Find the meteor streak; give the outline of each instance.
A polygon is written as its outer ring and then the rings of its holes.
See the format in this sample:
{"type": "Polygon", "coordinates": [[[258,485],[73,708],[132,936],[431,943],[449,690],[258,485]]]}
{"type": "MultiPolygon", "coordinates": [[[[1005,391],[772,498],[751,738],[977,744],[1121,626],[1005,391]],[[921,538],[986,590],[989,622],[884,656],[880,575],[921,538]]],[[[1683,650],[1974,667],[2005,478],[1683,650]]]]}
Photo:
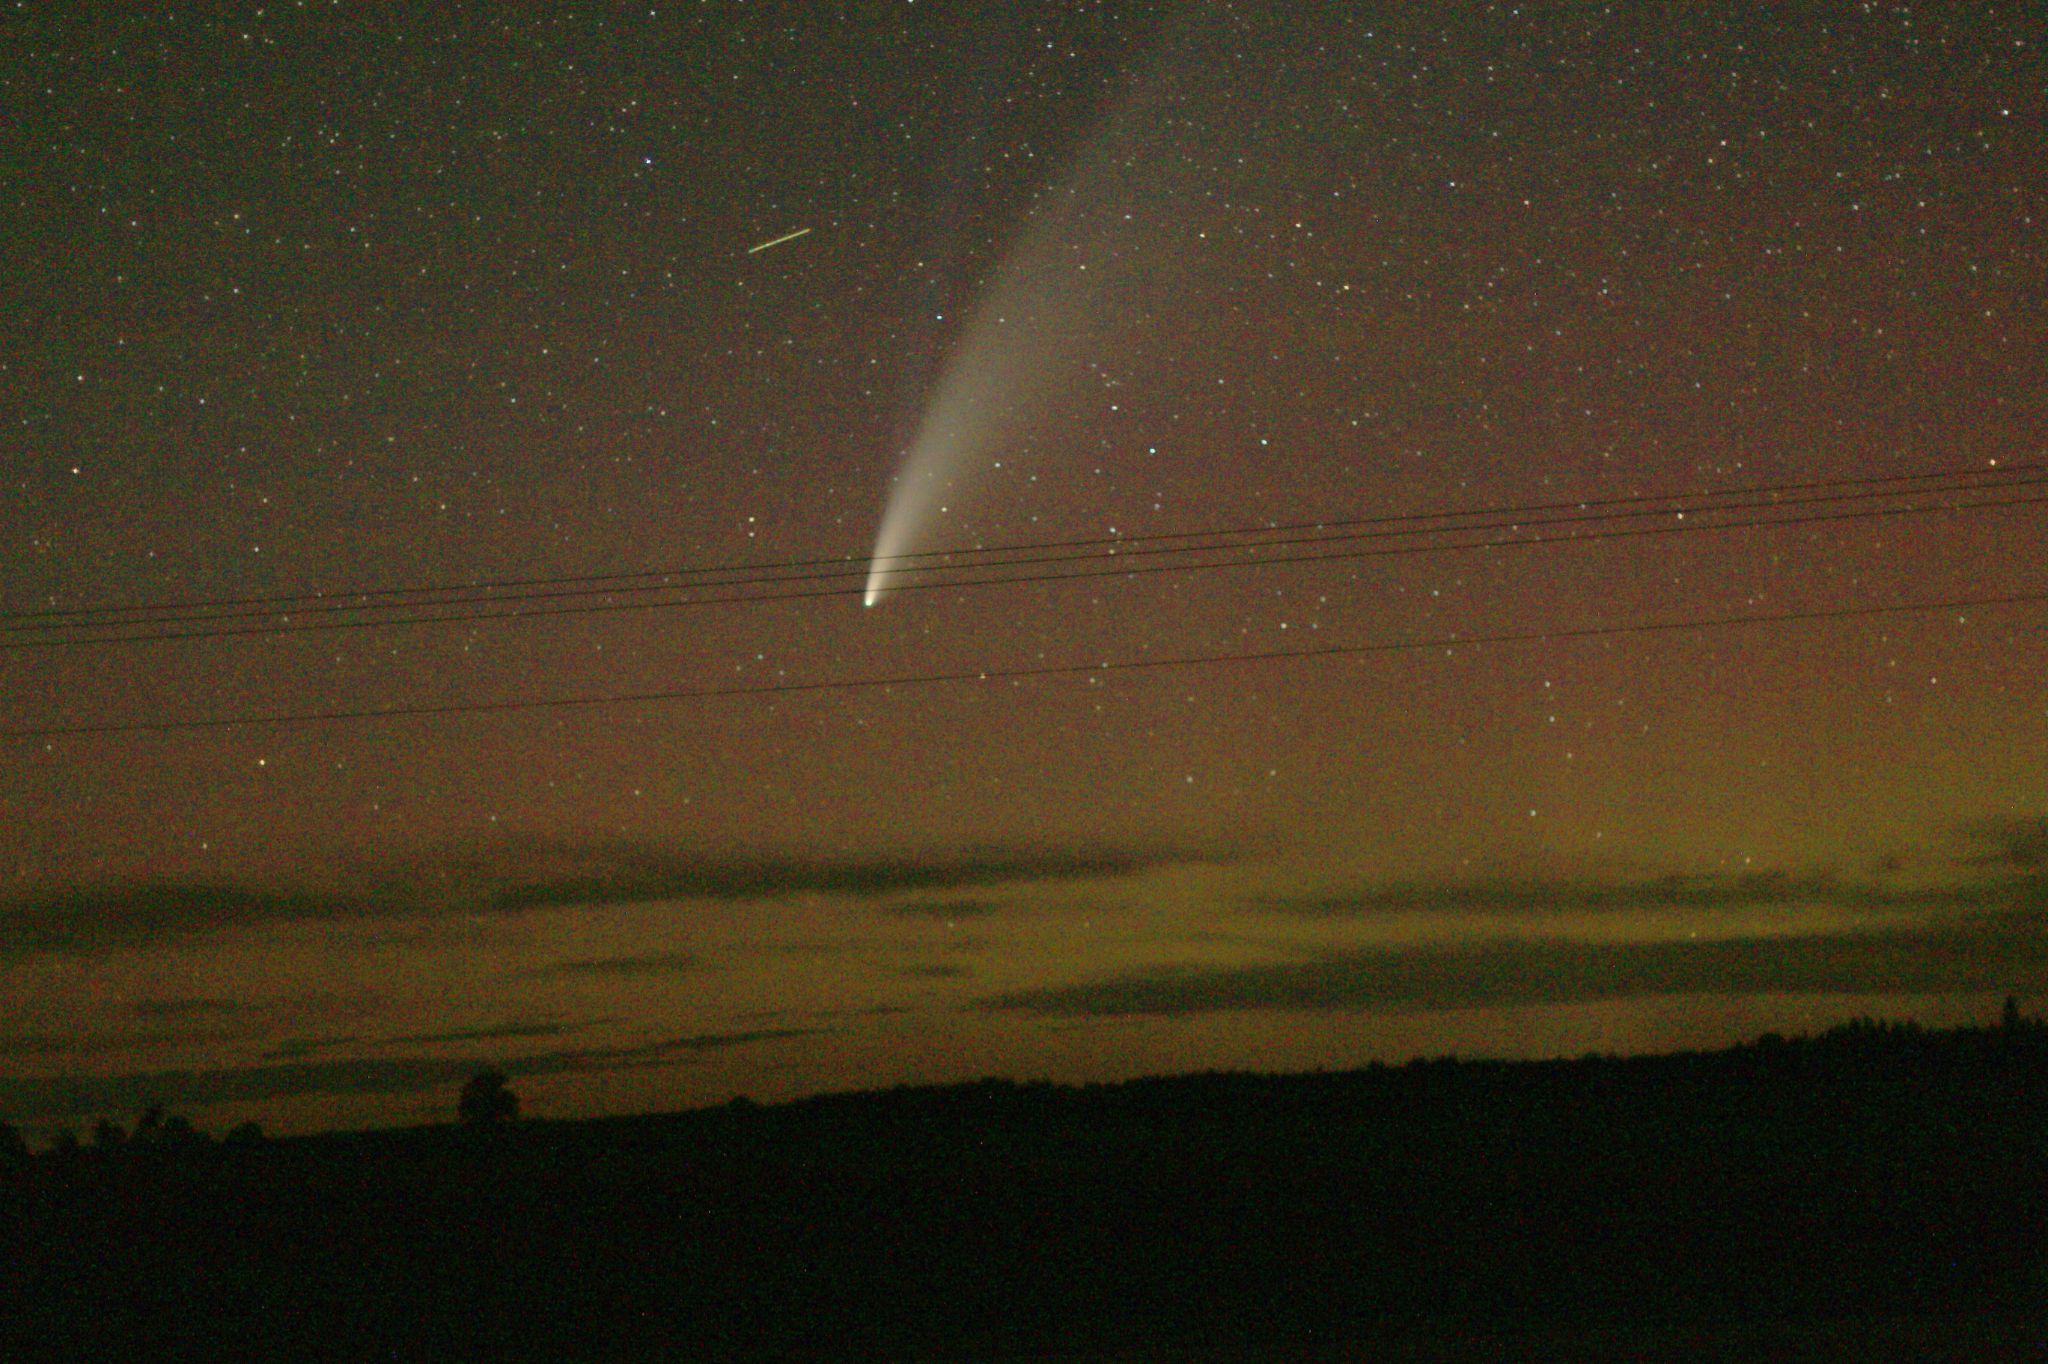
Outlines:
{"type": "Polygon", "coordinates": [[[813,230],[809,227],[803,227],[761,243],[748,249],[747,254],[751,255],[806,235],[813,230]]]}

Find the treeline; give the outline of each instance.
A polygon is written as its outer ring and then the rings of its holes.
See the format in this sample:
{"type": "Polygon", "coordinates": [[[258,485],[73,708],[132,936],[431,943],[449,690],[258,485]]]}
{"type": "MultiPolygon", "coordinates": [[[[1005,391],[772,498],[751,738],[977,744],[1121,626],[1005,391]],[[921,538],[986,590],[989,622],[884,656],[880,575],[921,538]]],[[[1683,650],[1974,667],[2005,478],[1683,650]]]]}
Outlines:
{"type": "MultiPolygon", "coordinates": [[[[1989,1047],[1991,1055],[2048,1046],[2048,1020],[2022,1014],[2017,998],[2007,998],[1997,1028],[1932,1029],[1916,1022],[1859,1017],[1815,1035],[1790,1037],[1774,1033],[1721,1052],[1623,1058],[1595,1055],[1550,1062],[1479,1061],[1452,1056],[1419,1059],[1395,1066],[1378,1063],[1353,1071],[1307,1075],[1223,1072],[1079,1086],[991,1079],[951,1085],[911,1086],[817,1096],[779,1106],[787,1114],[896,1107],[921,1113],[960,1105],[984,1113],[992,1101],[1013,1108],[1064,1103],[1133,1111],[1195,1097],[1209,1105],[1226,1089],[1240,1102],[1257,1094],[1282,1103],[1332,1089],[1370,1088],[1395,1073],[1426,1074],[1451,1066],[1473,1075],[1518,1070],[1533,1073],[1560,1067],[1596,1070],[1620,1065],[1640,1070],[1679,1070],[1746,1062],[1776,1066],[1837,1063],[1845,1059],[1916,1063],[1940,1053],[1963,1062],[1989,1047]]],[[[62,1158],[127,1151],[177,1152],[201,1149],[216,1140],[185,1117],[153,1103],[126,1129],[107,1115],[95,1119],[83,1140],[74,1126],[53,1131],[42,1154],[62,1158]]],[[[503,1071],[486,1065],[464,1082],[451,1109],[464,1128],[492,1127],[517,1121],[521,1104],[503,1071]]],[[[0,1170],[19,1170],[36,1155],[16,1124],[0,1118],[0,1170]]],[[[231,1147],[253,1146],[266,1140],[261,1122],[250,1118],[228,1129],[217,1141],[231,1147]]],[[[593,1127],[643,1123],[688,1124],[695,1115],[683,1113],[593,1121],[593,1127]]],[[[727,1107],[733,1113],[773,1112],[740,1097],[727,1107]]]]}
{"type": "MultiPolygon", "coordinates": [[[[103,1154],[126,1150],[178,1152],[204,1147],[214,1139],[183,1115],[169,1112],[163,1105],[150,1105],[128,1130],[110,1118],[101,1117],[90,1128],[90,1150],[103,1154]]],[[[0,1168],[19,1167],[31,1158],[32,1152],[20,1129],[10,1122],[0,1121],[0,1168]]],[[[52,1134],[44,1154],[61,1159],[77,1158],[86,1148],[75,1128],[61,1127],[52,1134]]],[[[228,1130],[219,1140],[230,1146],[252,1145],[263,1140],[261,1124],[249,1119],[228,1130]]]]}
{"type": "MultiPolygon", "coordinates": [[[[213,1139],[184,1115],[170,1112],[163,1104],[151,1104],[128,1130],[109,1117],[99,1117],[90,1128],[90,1151],[103,1156],[123,1152],[175,1154],[195,1152],[209,1146],[213,1139]]],[[[456,1115],[464,1125],[489,1125],[512,1122],[519,1116],[519,1102],[503,1072],[491,1066],[474,1073],[463,1085],[456,1104],[456,1115]]],[[[0,1171],[21,1170],[33,1156],[27,1140],[15,1124],[0,1119],[0,1171]]],[[[52,1133],[44,1154],[62,1161],[78,1159],[88,1148],[74,1127],[60,1127],[52,1133]]],[[[219,1140],[229,1148],[253,1146],[265,1140],[261,1124],[251,1118],[233,1126],[219,1140]]]]}
{"type": "Polygon", "coordinates": [[[1709,1053],[1517,1063],[1446,1059],[1306,1075],[1208,1074],[1089,1086],[983,1081],[585,1122],[523,1121],[503,1076],[478,1076],[451,1105],[452,1126],[264,1141],[163,1140],[165,1117],[109,1143],[21,1160],[0,1191],[0,1231],[20,1250],[0,1261],[0,1301],[32,1305],[5,1319],[0,1355],[95,1354],[136,1342],[263,1356],[384,1354],[405,1358],[893,1358],[1183,1350],[1253,1358],[1318,1349],[1381,1357],[1498,1358],[1501,1338],[1596,1330],[1628,1344],[1616,1358],[1713,1329],[1922,1317],[1982,1323],[2037,1314],[2048,1282],[2048,1028],[2009,1005],[2000,1026],[1942,1031],[1873,1021],[1709,1053]]]}

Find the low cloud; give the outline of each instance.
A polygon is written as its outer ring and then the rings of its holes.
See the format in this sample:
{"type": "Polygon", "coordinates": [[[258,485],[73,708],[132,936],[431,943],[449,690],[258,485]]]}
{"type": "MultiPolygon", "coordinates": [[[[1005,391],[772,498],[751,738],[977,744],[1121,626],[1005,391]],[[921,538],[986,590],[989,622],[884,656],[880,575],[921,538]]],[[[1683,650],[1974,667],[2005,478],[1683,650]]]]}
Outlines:
{"type": "Polygon", "coordinates": [[[357,917],[374,910],[371,904],[342,897],[258,890],[224,885],[148,883],[121,887],[68,889],[17,899],[0,906],[0,957],[19,957],[47,953],[95,954],[141,943],[288,921],[321,920],[357,917]]]}
{"type": "Polygon", "coordinates": [[[357,1035],[350,1034],[325,1037],[296,1037],[282,1040],[265,1053],[266,1060],[300,1061],[319,1053],[347,1047],[355,1048],[364,1045],[369,1040],[357,1035]]]}
{"type": "Polygon", "coordinates": [[[823,1034],[831,1029],[805,1027],[801,1028],[774,1028],[694,1034],[621,1047],[594,1048],[554,1052],[507,1062],[502,1068],[511,1075],[554,1073],[569,1070],[602,1070],[667,1066],[703,1052],[823,1034]]]}
{"type": "Polygon", "coordinates": [[[560,1036],[581,1030],[590,1025],[555,1022],[506,1022],[485,1026],[458,1030],[398,1035],[377,1040],[377,1045],[434,1045],[489,1040],[560,1036]]]}
{"type": "Polygon", "coordinates": [[[397,1094],[458,1085],[478,1068],[475,1062],[437,1058],[404,1058],[293,1062],[237,1068],[142,1071],[105,1076],[0,1078],[0,1110],[15,1118],[50,1119],[98,1115],[128,1115],[160,1102],[175,1107],[198,1107],[227,1103],[250,1103],[308,1094],[397,1094]]]}
{"type": "Polygon", "coordinates": [[[524,971],[522,975],[539,978],[621,978],[656,977],[680,974],[696,969],[701,959],[695,954],[677,950],[599,958],[575,959],[551,963],[524,971]]]}
{"type": "Polygon", "coordinates": [[[1012,991],[981,1000],[983,1009],[1062,1017],[1178,1016],[1230,1010],[1317,1010],[1421,1009],[1578,1003],[1661,994],[2039,993],[2048,986],[2048,912],[2034,911],[1972,917],[1947,925],[1796,936],[1760,936],[1609,944],[1559,940],[1494,941],[1481,944],[1348,948],[1319,952],[1299,960],[1242,967],[1168,967],[1077,983],[1012,991]]]}
{"type": "Polygon", "coordinates": [[[937,900],[908,900],[890,904],[884,907],[892,914],[910,918],[945,920],[975,919],[994,915],[1001,906],[987,899],[956,898],[937,900]]]}
{"type": "MultiPolygon", "coordinates": [[[[551,908],[690,900],[745,901],[809,893],[872,899],[1027,882],[1124,876],[1175,860],[1170,856],[1097,849],[983,849],[952,854],[851,858],[719,855],[630,843],[509,840],[489,847],[445,850],[404,866],[341,876],[342,891],[320,891],[172,882],[66,887],[0,901],[0,961],[47,954],[89,955],[184,938],[284,923],[354,921],[462,914],[512,915],[551,908]]],[[[956,915],[988,911],[985,901],[947,900],[956,915]]],[[[607,973],[600,963],[565,964],[564,973],[607,973]]],[[[670,961],[648,966],[650,973],[680,968],[670,961]]],[[[613,974],[634,974],[634,967],[622,964],[613,974]]]]}
{"type": "Polygon", "coordinates": [[[132,1008],[138,1016],[151,1019],[169,1019],[229,1016],[248,1012],[251,1006],[237,1001],[215,997],[178,997],[165,999],[137,1001],[132,1008]]]}
{"type": "Polygon", "coordinates": [[[2005,868],[2024,873],[2048,873],[2048,816],[2028,816],[1985,820],[1967,826],[1964,832],[1966,837],[1984,851],[1972,860],[1979,865],[2005,868]]]}
{"type": "MultiPolygon", "coordinates": [[[[0,1077],[0,1114],[15,1120],[56,1120],[103,1115],[128,1115],[160,1102],[173,1108],[201,1108],[221,1104],[261,1102],[308,1095],[408,1094],[447,1087],[452,1092],[486,1062],[475,1058],[401,1057],[287,1062],[228,1068],[141,1071],[105,1076],[0,1077]]],[[[818,1034],[818,1028],[778,1028],[693,1034],[622,1046],[563,1049],[493,1061],[511,1077],[668,1066],[683,1063],[702,1053],[818,1034]]]]}
{"type": "Polygon", "coordinates": [[[1537,914],[1590,914],[1677,910],[1707,913],[1793,906],[1822,906],[1851,910],[1912,912],[1996,907],[2011,902],[2014,885],[2010,877],[1980,878],[1956,885],[1899,887],[1841,880],[1831,876],[1752,873],[1729,875],[1683,875],[1609,880],[1581,879],[1499,878],[1469,881],[1410,882],[1256,901],[1256,907],[1310,917],[1337,918],[1402,913],[1517,916],[1537,914]]]}
{"type": "Polygon", "coordinates": [[[298,1037],[281,1041],[266,1053],[267,1059],[299,1061],[324,1053],[345,1049],[359,1052],[421,1046],[440,1046],[485,1041],[562,1037],[613,1021],[605,1018],[576,1022],[550,1021],[511,1021],[452,1030],[382,1035],[351,1033],[320,1037],[298,1037]]]}
{"type": "Polygon", "coordinates": [[[907,979],[938,980],[963,978],[971,974],[969,968],[960,965],[947,963],[925,963],[903,967],[895,973],[899,976],[907,979]]]}
{"type": "Polygon", "coordinates": [[[479,897],[489,909],[503,911],[566,905],[640,903],[671,899],[749,900],[808,893],[867,898],[894,896],[910,891],[961,889],[1007,883],[1126,875],[1160,862],[1161,858],[1104,850],[983,850],[943,856],[912,855],[864,859],[710,856],[633,846],[607,845],[564,847],[537,844],[527,851],[533,867],[523,876],[517,866],[471,869],[480,881],[498,880],[479,897]]]}
{"type": "Polygon", "coordinates": [[[135,1052],[139,1048],[160,1048],[232,1041],[232,1035],[216,1030],[169,1031],[153,1030],[124,1030],[87,1034],[71,1031],[22,1032],[0,1035],[0,1058],[76,1058],[82,1056],[135,1052]]]}

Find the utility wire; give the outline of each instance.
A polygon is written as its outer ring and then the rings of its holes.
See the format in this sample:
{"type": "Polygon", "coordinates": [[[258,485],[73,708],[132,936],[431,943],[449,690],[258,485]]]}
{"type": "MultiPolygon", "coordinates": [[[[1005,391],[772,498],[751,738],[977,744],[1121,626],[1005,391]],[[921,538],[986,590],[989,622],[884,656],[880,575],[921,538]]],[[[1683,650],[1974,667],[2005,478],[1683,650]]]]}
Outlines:
{"type": "MultiPolygon", "coordinates": [[[[1277,529],[1249,528],[1213,534],[1267,537],[1230,543],[1173,545],[1139,543],[1139,538],[1095,550],[882,570],[886,574],[960,573],[1095,560],[1224,554],[1311,545],[1464,533],[1671,516],[1717,516],[1732,511],[2007,489],[2048,483],[2048,475],[2012,478],[2013,471],[2001,471],[2001,480],[1904,490],[1889,488],[1635,510],[1536,515],[1456,526],[1409,526],[1328,534],[1280,535],[1277,529]]],[[[288,617],[383,614],[363,623],[387,623],[456,618],[447,616],[400,617],[389,613],[441,610],[450,607],[666,593],[728,587],[770,586],[866,577],[866,569],[857,567],[698,583],[653,583],[634,586],[555,587],[545,590],[466,595],[387,603],[324,601],[287,611],[268,607],[187,612],[164,608],[169,613],[123,619],[18,621],[0,626],[0,649],[12,635],[57,637],[28,640],[32,644],[102,642],[78,637],[82,632],[150,629],[150,635],[108,636],[112,639],[189,637],[161,634],[160,626],[270,619],[284,627],[288,617]]],[[[927,584],[897,583],[893,591],[927,584]]],[[[1336,529],[1339,524],[1326,523],[1317,529],[1336,529]]]]}
{"type": "MultiPolygon", "coordinates": [[[[668,587],[756,585],[777,580],[786,571],[838,567],[834,573],[866,573],[873,561],[907,565],[881,569],[888,574],[946,568],[974,568],[979,564],[940,563],[927,567],[911,561],[948,561],[1025,551],[1154,544],[1170,541],[1331,530],[1478,517],[1523,517],[1548,512],[1687,502],[1833,488],[1886,488],[1914,492],[1910,485],[1962,479],[2003,479],[2048,468],[2039,462],[1912,474],[1738,485],[1689,492],[1637,494],[1598,499],[1495,505],[1433,512],[1391,513],[1369,517],[1056,540],[1022,541],[990,546],[922,551],[874,559],[851,555],[680,568],[572,575],[557,575],[379,588],[340,588],[285,594],[204,598],[150,603],[0,611],[0,621],[107,627],[141,621],[92,620],[97,617],[154,615],[169,612],[252,606],[286,607],[305,602],[324,609],[400,609],[438,604],[418,601],[370,602],[370,598],[436,596],[576,584],[625,583],[648,578],[672,579],[735,574],[758,575],[722,583],[663,583],[615,590],[658,590],[668,587]]],[[[7,629],[45,628],[24,623],[7,629]]]]}
{"type": "MultiPolygon", "coordinates": [[[[1066,572],[1015,574],[902,584],[892,591],[933,591],[1242,568],[1465,551],[1563,545],[1752,528],[1768,529],[1911,515],[2034,506],[2048,503],[2048,495],[2039,495],[1743,519],[1574,532],[1558,535],[1516,536],[1446,544],[1408,545],[1196,562],[1126,564],[1066,572]]],[[[326,620],[5,641],[0,643],[0,652],[91,645],[127,644],[355,630],[393,626],[557,617],[861,596],[858,585],[653,601],[604,602],[349,620],[326,620]]],[[[1323,544],[1355,537],[1323,537],[1323,544]]]]}
{"type": "Polygon", "coordinates": [[[1804,624],[1892,615],[2048,603],[2048,591],[1854,607],[1820,608],[1790,612],[1721,615],[1613,625],[1466,635],[1455,634],[1362,644],[997,669],[942,671],[877,677],[661,690],[483,702],[463,702],[247,715],[183,720],[110,722],[0,730],[0,737],[23,739],[172,732],[567,709],[739,697],[772,696],[1083,675],[1093,676],[1272,661],[1321,659],[1492,645],[1570,641],[1763,625],[1804,624]]]}

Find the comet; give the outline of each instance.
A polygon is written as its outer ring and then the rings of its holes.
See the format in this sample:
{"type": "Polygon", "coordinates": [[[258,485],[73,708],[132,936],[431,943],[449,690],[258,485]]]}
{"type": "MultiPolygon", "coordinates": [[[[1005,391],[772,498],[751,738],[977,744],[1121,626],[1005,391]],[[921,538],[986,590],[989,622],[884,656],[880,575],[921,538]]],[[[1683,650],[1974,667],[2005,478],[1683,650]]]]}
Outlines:
{"type": "Polygon", "coordinates": [[[1189,257],[1185,215],[1165,208],[1202,200],[1208,156],[1165,154],[1161,130],[1185,123],[1178,101],[1191,89],[1220,102],[1229,92],[1208,93],[1204,67],[1187,56],[1195,30],[1210,24],[1198,6],[1159,38],[1151,58],[1138,65],[1115,109],[1077,151],[1072,165],[1023,216],[1008,250],[963,316],[887,493],[862,596],[864,607],[876,608],[896,587],[917,581],[934,545],[972,540],[971,525],[999,491],[997,470],[1012,476],[1097,406],[1102,359],[1115,355],[1142,319],[1185,315],[1188,306],[1178,282],[1181,262],[1189,257]]]}
{"type": "Polygon", "coordinates": [[[1243,165],[1250,147],[1230,132],[1246,96],[1234,66],[1208,57],[1243,41],[1242,23],[1223,6],[1186,5],[1151,38],[1148,51],[1137,56],[1100,123],[1074,150],[1070,164],[1024,207],[1004,253],[960,317],[885,496],[861,601],[872,610],[894,591],[928,578],[927,567],[944,563],[945,546],[972,547],[984,531],[1027,528],[1034,462],[1056,481],[1047,459],[1100,441],[1105,365],[1139,364],[1148,346],[1170,351],[1176,329],[1211,325],[1207,282],[1193,271],[1207,257],[1201,243],[1225,222],[1193,207],[1213,202],[1216,168],[1243,165]]]}
{"type": "Polygon", "coordinates": [[[746,254],[753,255],[804,236],[810,233],[813,229],[809,227],[803,227],[761,243],[748,249],[746,254]]]}

